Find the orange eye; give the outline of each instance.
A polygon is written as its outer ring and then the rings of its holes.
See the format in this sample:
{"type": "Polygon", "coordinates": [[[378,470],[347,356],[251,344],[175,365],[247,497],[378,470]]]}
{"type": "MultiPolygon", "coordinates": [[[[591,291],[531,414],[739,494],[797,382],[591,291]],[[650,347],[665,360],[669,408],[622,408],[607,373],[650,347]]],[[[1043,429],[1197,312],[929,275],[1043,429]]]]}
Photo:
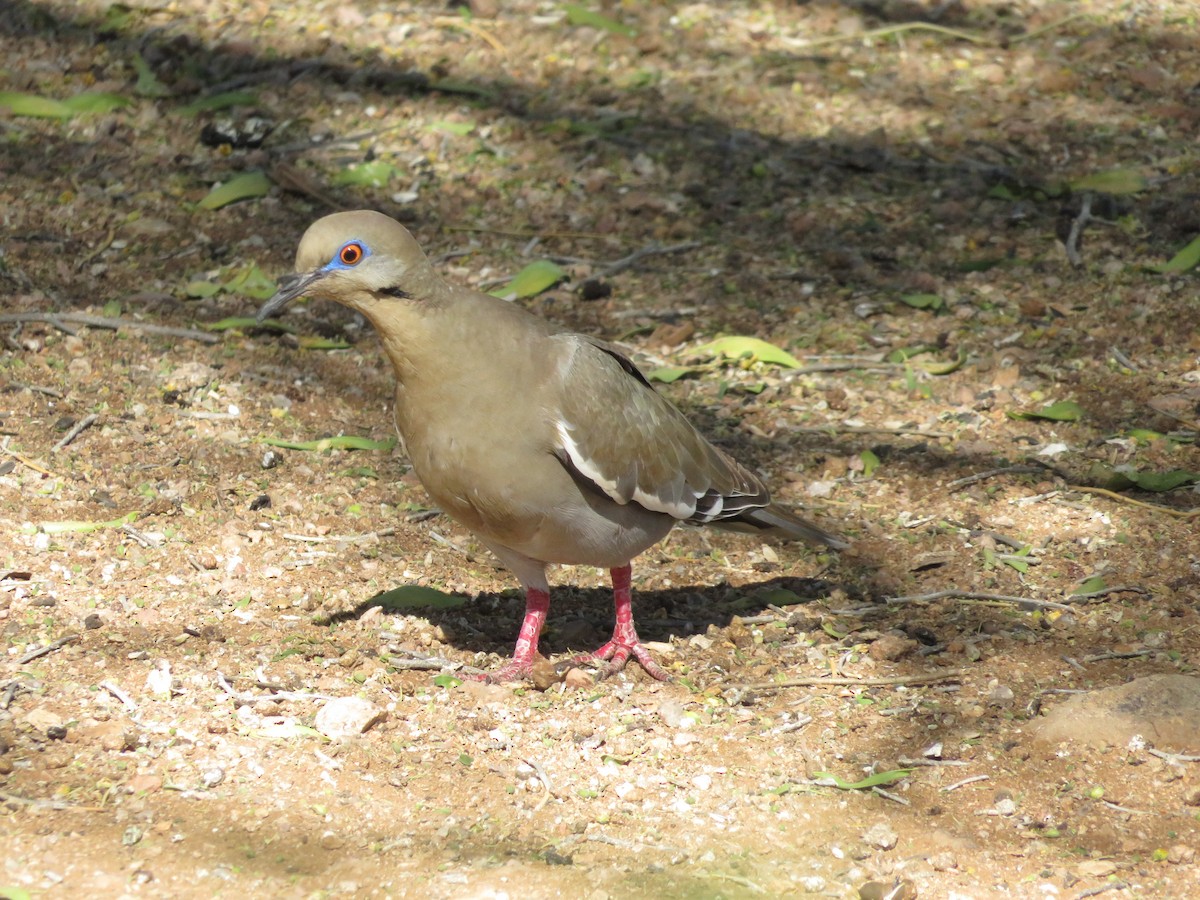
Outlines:
{"type": "Polygon", "coordinates": [[[364,256],[364,250],[361,244],[357,243],[349,243],[340,250],[338,258],[341,263],[348,266],[353,266],[358,264],[364,256]]]}

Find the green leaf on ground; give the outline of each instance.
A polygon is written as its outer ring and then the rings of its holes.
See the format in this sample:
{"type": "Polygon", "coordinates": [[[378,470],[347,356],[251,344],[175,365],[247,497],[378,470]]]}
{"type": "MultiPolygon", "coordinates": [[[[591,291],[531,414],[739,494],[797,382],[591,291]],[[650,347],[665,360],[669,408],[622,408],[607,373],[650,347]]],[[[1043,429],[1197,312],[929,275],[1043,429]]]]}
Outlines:
{"type": "Polygon", "coordinates": [[[389,611],[405,611],[415,609],[448,609],[462,606],[467,602],[467,598],[461,595],[449,594],[433,588],[419,585],[403,585],[373,596],[367,602],[371,605],[378,605],[389,611]]]}
{"type": "Polygon", "coordinates": [[[917,346],[899,348],[892,350],[885,358],[887,362],[896,364],[905,362],[919,355],[932,352],[938,348],[932,345],[915,345],[917,346]]]}
{"type": "Polygon", "coordinates": [[[566,278],[568,274],[565,269],[548,260],[538,260],[526,266],[507,284],[491,292],[493,296],[504,298],[525,298],[537,295],[566,278]]]}
{"type": "Polygon", "coordinates": [[[280,333],[288,333],[293,334],[297,331],[294,327],[273,319],[264,320],[261,324],[255,317],[228,317],[216,322],[203,324],[201,327],[208,331],[219,332],[234,330],[242,331],[251,330],[262,330],[280,333]]]}
{"type": "Polygon", "coordinates": [[[935,312],[940,311],[944,308],[945,304],[941,297],[937,294],[925,293],[900,294],[900,300],[907,305],[916,309],[927,309],[935,312]]]}
{"type": "Polygon", "coordinates": [[[1078,585],[1071,593],[1072,595],[1085,594],[1091,594],[1103,590],[1107,587],[1107,583],[1103,576],[1095,575],[1086,579],[1078,585]]]}
{"type": "Polygon", "coordinates": [[[569,3],[562,6],[566,12],[568,24],[575,27],[584,26],[628,37],[636,34],[636,29],[602,14],[588,9],[580,4],[569,3]]]}
{"type": "Polygon", "coordinates": [[[1161,472],[1136,472],[1124,471],[1120,473],[1126,475],[1136,487],[1149,492],[1164,492],[1173,490],[1180,487],[1194,484],[1200,481],[1200,473],[1191,472],[1178,469],[1161,472]]]}
{"type": "Polygon", "coordinates": [[[930,375],[939,376],[947,375],[961,368],[966,362],[968,358],[968,354],[966,350],[960,347],[954,359],[946,362],[928,362],[921,364],[921,368],[930,375]]]}
{"type": "Polygon", "coordinates": [[[119,528],[135,521],[138,517],[138,512],[131,512],[123,516],[112,520],[95,522],[70,520],[51,522],[42,522],[35,526],[26,526],[23,530],[27,533],[43,532],[47,534],[82,533],[89,533],[109,529],[119,528]]]}
{"type": "Polygon", "coordinates": [[[999,554],[996,557],[999,561],[1006,565],[1023,574],[1029,571],[1030,566],[1026,558],[1030,556],[1032,549],[1029,545],[1013,553],[999,554]]]}
{"type": "Polygon", "coordinates": [[[878,469],[881,463],[879,458],[875,453],[868,449],[860,452],[860,459],[863,465],[863,478],[871,478],[876,470],[878,469]]]}
{"type": "Polygon", "coordinates": [[[118,94],[106,92],[83,92],[66,99],[62,102],[65,107],[75,113],[86,114],[101,114],[131,105],[130,100],[118,94]]]}
{"type": "Polygon", "coordinates": [[[76,113],[63,102],[49,98],[17,92],[0,92],[0,109],[7,109],[12,116],[39,118],[56,118],[65,119],[73,117],[76,113]]]}
{"type": "Polygon", "coordinates": [[[694,352],[698,355],[738,360],[748,357],[751,361],[778,365],[788,368],[801,368],[801,362],[783,349],[757,338],[746,336],[726,336],[695,348],[694,352]]]}
{"type": "Polygon", "coordinates": [[[434,131],[447,133],[459,136],[465,136],[471,133],[476,127],[476,123],[472,122],[456,122],[445,120],[439,120],[427,126],[429,130],[434,131]]]}
{"type": "Polygon", "coordinates": [[[385,187],[399,171],[395,165],[384,160],[374,160],[374,161],[355,164],[349,166],[336,174],[333,180],[334,184],[341,186],[363,186],[379,188],[385,187]]]}
{"type": "Polygon", "coordinates": [[[235,272],[223,286],[226,291],[237,293],[259,300],[265,300],[273,296],[277,289],[276,281],[268,276],[254,263],[250,263],[235,272]]]}
{"type": "Polygon", "coordinates": [[[898,769],[877,773],[856,782],[847,782],[837,776],[830,773],[822,772],[813,773],[812,780],[818,783],[836,787],[842,790],[861,790],[893,784],[911,775],[913,769],[898,769]]]}
{"type": "Polygon", "coordinates": [[[974,272],[984,272],[1006,264],[1009,261],[1003,257],[981,257],[979,258],[963,260],[957,263],[955,267],[958,271],[967,273],[974,272]]]}
{"type": "Polygon", "coordinates": [[[353,450],[390,451],[396,444],[395,437],[380,441],[354,435],[341,435],[312,441],[291,441],[274,438],[260,438],[261,443],[286,449],[323,452],[334,449],[353,450]]]}
{"type": "Polygon", "coordinates": [[[660,367],[645,373],[647,380],[667,384],[672,383],[693,373],[699,370],[695,367],[660,367]]]}
{"type": "Polygon", "coordinates": [[[1166,263],[1148,266],[1149,270],[1164,274],[1177,274],[1191,270],[1200,262],[1200,235],[1194,239],[1166,263]]]}
{"type": "Polygon", "coordinates": [[[448,689],[452,689],[457,687],[462,684],[461,680],[453,675],[448,673],[441,673],[432,679],[434,685],[441,688],[448,689]]]}
{"type": "Polygon", "coordinates": [[[1168,436],[1160,432],[1151,429],[1139,428],[1134,428],[1126,431],[1126,436],[1135,440],[1138,444],[1143,445],[1149,444],[1162,439],[1168,436]]]}
{"type": "Polygon", "coordinates": [[[1007,414],[1010,418],[1028,420],[1044,420],[1066,422],[1075,422],[1081,419],[1085,411],[1081,406],[1073,401],[1061,401],[1034,411],[1008,411],[1007,414]]]}
{"type": "Polygon", "coordinates": [[[1141,173],[1131,169],[1115,169],[1093,173],[1067,182],[1073,192],[1091,191],[1113,195],[1127,195],[1141,192],[1148,187],[1148,180],[1141,173]]]}
{"type": "Polygon", "coordinates": [[[201,209],[216,210],[238,201],[266,196],[272,184],[266,174],[260,171],[253,171],[243,173],[212,189],[198,204],[201,209]]]}
{"type": "Polygon", "coordinates": [[[755,593],[754,598],[763,604],[771,604],[782,607],[801,604],[806,601],[793,591],[785,588],[766,588],[755,593]]]}
{"type": "Polygon", "coordinates": [[[169,95],[170,91],[157,77],[145,59],[139,54],[135,54],[131,61],[137,76],[137,80],[134,89],[139,96],[154,98],[161,98],[169,95]]]}
{"type": "Polygon", "coordinates": [[[184,291],[186,296],[199,299],[205,299],[216,295],[222,291],[222,285],[200,279],[196,279],[188,282],[184,287],[184,291]]]}
{"type": "Polygon", "coordinates": [[[342,339],[328,338],[317,336],[302,336],[297,339],[297,344],[301,349],[310,350],[338,350],[349,349],[352,345],[347,341],[342,339]]]}

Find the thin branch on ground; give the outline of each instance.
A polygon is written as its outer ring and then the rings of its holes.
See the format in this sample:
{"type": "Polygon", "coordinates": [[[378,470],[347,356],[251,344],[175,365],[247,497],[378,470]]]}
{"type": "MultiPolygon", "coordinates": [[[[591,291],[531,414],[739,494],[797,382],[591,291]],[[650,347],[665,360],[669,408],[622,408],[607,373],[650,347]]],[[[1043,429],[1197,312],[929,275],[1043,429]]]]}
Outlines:
{"type": "Polygon", "coordinates": [[[26,390],[59,399],[64,399],[64,393],[54,388],[31,384],[13,381],[8,383],[6,387],[9,389],[26,390]]]}
{"type": "Polygon", "coordinates": [[[17,660],[17,665],[23,665],[27,663],[56,651],[70,643],[79,639],[79,634],[69,634],[63,636],[48,644],[30,651],[25,654],[17,660]]]}
{"type": "Polygon", "coordinates": [[[484,674],[484,670],[443,657],[401,648],[388,649],[387,664],[398,669],[448,669],[469,674],[484,674]],[[396,659],[397,656],[407,657],[407,659],[396,659]]]}
{"type": "Polygon", "coordinates": [[[911,802],[905,798],[884,789],[878,786],[874,786],[870,789],[874,794],[897,803],[904,806],[911,806],[911,802]]]}
{"type": "Polygon", "coordinates": [[[1072,601],[1083,600],[1090,600],[1116,593],[1136,593],[1142,595],[1149,596],[1152,592],[1148,589],[1144,587],[1135,585],[1119,585],[1091,592],[1074,594],[1069,595],[1068,599],[1072,601]]]}
{"type": "Polygon", "coordinates": [[[970,669],[963,668],[921,675],[865,678],[841,677],[808,677],[791,679],[775,682],[760,682],[737,686],[738,691],[760,691],[794,687],[847,686],[869,687],[874,686],[893,686],[935,683],[945,681],[959,680],[963,676],[970,673],[970,669]]]}
{"type": "Polygon", "coordinates": [[[900,427],[892,428],[865,426],[789,426],[786,430],[797,433],[835,435],[840,434],[859,434],[863,435],[874,434],[909,435],[932,438],[950,438],[954,436],[949,433],[923,430],[918,428],[900,427]]]}
{"type": "Polygon", "coordinates": [[[1083,657],[1082,662],[1086,664],[1102,661],[1139,658],[1151,655],[1152,651],[1148,649],[1143,650],[1124,652],[1104,652],[1083,657]]]}
{"type": "Polygon", "coordinates": [[[1194,755],[1176,754],[1151,748],[1146,751],[1152,755],[1170,762],[1200,762],[1200,755],[1194,755]]]}
{"type": "Polygon", "coordinates": [[[1121,881],[1116,881],[1085,890],[1075,896],[1074,900],[1085,900],[1113,890],[1124,890],[1130,887],[1128,883],[1121,881]]]}
{"type": "Polygon", "coordinates": [[[1200,507],[1193,508],[1188,510],[1179,510],[1157,504],[1147,502],[1132,498],[1111,490],[1103,488],[1071,484],[1067,486],[1067,490],[1101,496],[1126,504],[1146,509],[1184,520],[1189,520],[1200,516],[1200,507]]]}
{"type": "Polygon", "coordinates": [[[25,797],[5,791],[0,791],[0,801],[10,804],[31,807],[49,809],[58,811],[71,810],[98,812],[103,811],[105,807],[89,806],[79,806],[60,801],[56,801],[25,797]]]}
{"type": "Polygon", "coordinates": [[[1015,465],[987,470],[949,482],[945,486],[946,490],[953,491],[1000,475],[1021,474],[1038,474],[1044,470],[1033,465],[1015,465]]]}
{"type": "Polygon", "coordinates": [[[269,682],[256,682],[256,686],[273,692],[268,694],[258,694],[248,691],[237,691],[223,674],[219,672],[216,675],[218,684],[224,692],[236,701],[244,703],[253,703],[261,701],[297,701],[320,700],[327,701],[338,699],[335,695],[322,694],[313,692],[295,691],[278,691],[274,689],[278,686],[269,682]]]}
{"type": "Polygon", "coordinates": [[[797,375],[847,371],[899,371],[910,367],[900,363],[890,363],[885,361],[877,360],[869,362],[839,362],[817,363],[794,369],[787,370],[786,375],[797,375]]]}
{"type": "Polygon", "coordinates": [[[507,56],[508,52],[502,42],[474,21],[459,16],[441,16],[433,18],[433,24],[438,27],[455,28],[465,31],[481,39],[502,56],[507,56]]]}
{"type": "Polygon", "coordinates": [[[545,793],[539,802],[534,808],[533,812],[539,812],[548,802],[551,797],[557,798],[548,775],[545,770],[536,760],[522,756],[517,758],[519,758],[533,769],[537,775],[545,790],[545,793]]]}
{"type": "Polygon", "coordinates": [[[74,330],[63,326],[65,322],[94,328],[112,330],[126,329],[142,331],[149,334],[190,339],[202,343],[215,344],[221,341],[221,336],[202,331],[146,323],[122,317],[106,317],[75,313],[14,313],[0,315],[0,323],[21,323],[36,322],[50,325],[69,334],[75,334],[74,330]]]}
{"type": "Polygon", "coordinates": [[[96,414],[89,414],[74,424],[64,436],[51,449],[51,453],[57,453],[64,449],[74,441],[82,432],[96,423],[100,417],[96,414]]]}
{"type": "Polygon", "coordinates": [[[1134,815],[1149,815],[1154,814],[1150,811],[1125,807],[1103,799],[1102,803],[1107,807],[1116,811],[1134,815]]]}
{"type": "Polygon", "coordinates": [[[140,545],[145,548],[151,549],[155,549],[162,546],[162,541],[156,538],[151,537],[128,523],[121,526],[118,530],[130,536],[140,545]]]}
{"type": "Polygon", "coordinates": [[[949,589],[926,594],[884,598],[887,605],[898,605],[910,603],[921,603],[950,598],[960,599],[966,601],[1012,603],[1035,609],[1053,609],[1068,610],[1072,608],[1067,604],[1051,601],[1045,601],[1016,596],[981,592],[970,592],[953,589],[949,589]]]}
{"type": "Polygon", "coordinates": [[[1133,372],[1139,371],[1139,367],[1123,352],[1118,347],[1114,346],[1110,348],[1110,353],[1114,360],[1121,366],[1133,372]]]}
{"type": "Polygon", "coordinates": [[[124,690],[111,681],[106,680],[99,683],[99,686],[107,691],[111,694],[131,713],[137,711],[138,705],[124,690]]]}
{"type": "Polygon", "coordinates": [[[974,530],[967,528],[973,538],[979,536],[988,537],[998,543],[1019,551],[1025,550],[1029,545],[995,531],[983,529],[979,530],[974,530]]]}
{"type": "Polygon", "coordinates": [[[54,473],[39,464],[34,462],[23,455],[7,447],[7,438],[4,443],[0,445],[0,450],[27,467],[47,477],[54,477],[54,473]]]}
{"type": "Polygon", "coordinates": [[[701,241],[688,241],[677,244],[665,246],[655,243],[635,251],[627,256],[606,264],[593,274],[592,278],[601,279],[611,277],[634,266],[644,259],[651,256],[676,254],[689,251],[703,246],[701,241]]]}
{"type": "Polygon", "coordinates": [[[353,543],[395,535],[395,528],[390,527],[360,534],[315,536],[286,533],[282,535],[283,539],[307,543],[319,543],[330,542],[353,543]]]}
{"type": "Polygon", "coordinates": [[[992,45],[996,42],[989,37],[926,22],[908,22],[852,34],[837,35],[816,40],[802,40],[797,44],[806,50],[853,41],[864,41],[889,37],[913,31],[927,31],[947,37],[981,45],[992,45]]]}
{"type": "Polygon", "coordinates": [[[984,774],[980,774],[966,778],[954,783],[942,787],[939,791],[948,793],[970,784],[989,780],[990,776],[984,774]]]}
{"type": "Polygon", "coordinates": [[[6,710],[10,707],[18,692],[26,688],[19,680],[13,680],[8,683],[0,694],[0,710],[6,710]]]}
{"type": "Polygon", "coordinates": [[[1080,210],[1073,221],[1067,238],[1064,244],[1069,263],[1075,268],[1081,267],[1083,263],[1078,247],[1084,228],[1091,219],[1092,193],[1086,192],[1082,197],[1080,210]]]}
{"type": "Polygon", "coordinates": [[[637,308],[617,311],[612,314],[613,318],[620,320],[631,318],[649,318],[668,319],[695,315],[698,311],[698,307],[680,307],[665,309],[657,309],[637,308]]]}

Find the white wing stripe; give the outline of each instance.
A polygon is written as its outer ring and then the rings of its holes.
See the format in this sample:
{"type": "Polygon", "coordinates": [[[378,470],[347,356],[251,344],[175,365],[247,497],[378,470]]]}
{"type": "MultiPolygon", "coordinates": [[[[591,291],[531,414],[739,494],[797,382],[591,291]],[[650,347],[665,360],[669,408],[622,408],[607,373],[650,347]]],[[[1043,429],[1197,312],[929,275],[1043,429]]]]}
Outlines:
{"type": "Polygon", "coordinates": [[[622,494],[620,482],[605,476],[591,459],[583,454],[571,435],[572,426],[559,419],[555,424],[557,434],[563,450],[578,473],[601,490],[616,503],[624,505],[630,500],[649,510],[666,514],[680,520],[688,519],[695,513],[697,495],[693,494],[689,504],[683,497],[676,503],[665,502],[661,497],[646,493],[636,486],[636,469],[631,473],[634,486],[631,498],[622,494]]]}

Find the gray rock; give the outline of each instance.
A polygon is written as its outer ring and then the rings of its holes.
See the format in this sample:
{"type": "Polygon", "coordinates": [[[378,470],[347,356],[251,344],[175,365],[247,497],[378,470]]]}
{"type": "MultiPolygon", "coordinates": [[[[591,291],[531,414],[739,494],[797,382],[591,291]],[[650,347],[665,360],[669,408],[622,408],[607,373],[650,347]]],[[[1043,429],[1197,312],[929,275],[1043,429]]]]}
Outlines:
{"type": "Polygon", "coordinates": [[[1055,707],[1030,729],[1035,741],[1052,745],[1064,743],[1096,747],[1113,746],[1126,747],[1139,738],[1159,749],[1183,753],[1200,752],[1200,678],[1181,675],[1156,675],[1137,679],[1129,683],[1074,697],[1055,707]]]}

